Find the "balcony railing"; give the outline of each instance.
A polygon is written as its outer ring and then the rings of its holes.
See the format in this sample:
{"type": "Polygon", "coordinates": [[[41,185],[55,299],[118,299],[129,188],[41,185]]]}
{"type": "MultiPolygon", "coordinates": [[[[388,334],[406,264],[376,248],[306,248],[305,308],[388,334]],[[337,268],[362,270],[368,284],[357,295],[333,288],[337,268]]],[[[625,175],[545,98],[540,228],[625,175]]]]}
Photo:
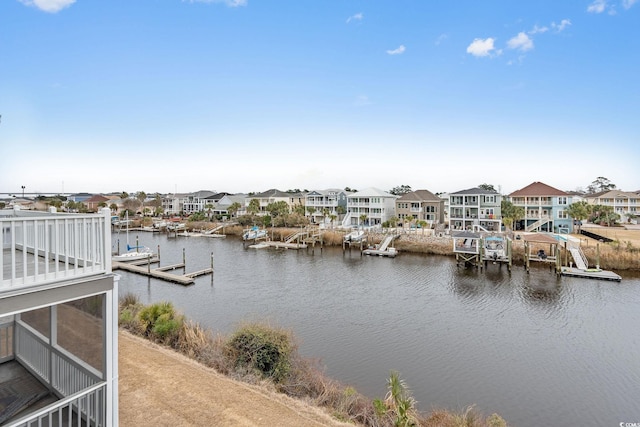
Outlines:
{"type": "Polygon", "coordinates": [[[2,245],[2,252],[0,256],[0,292],[22,287],[42,284],[103,273],[111,272],[111,245],[110,210],[104,208],[100,214],[68,214],[22,211],[0,211],[0,241],[2,245]]]}

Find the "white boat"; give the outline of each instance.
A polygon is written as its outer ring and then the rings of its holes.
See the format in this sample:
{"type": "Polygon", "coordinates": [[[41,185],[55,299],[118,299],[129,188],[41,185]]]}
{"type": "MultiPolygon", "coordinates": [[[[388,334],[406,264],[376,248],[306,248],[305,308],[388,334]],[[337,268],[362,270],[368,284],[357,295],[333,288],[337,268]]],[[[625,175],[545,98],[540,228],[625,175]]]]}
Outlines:
{"type": "Polygon", "coordinates": [[[242,236],[243,240],[252,240],[262,238],[266,236],[267,235],[267,231],[256,226],[253,226],[253,227],[245,231],[242,236]]]}
{"type": "Polygon", "coordinates": [[[131,250],[122,254],[112,256],[112,261],[123,262],[134,261],[149,258],[153,256],[152,252],[145,247],[146,250],[139,251],[135,250],[131,250]]]}
{"type": "Polygon", "coordinates": [[[129,246],[129,227],[128,225],[130,221],[128,218],[128,211],[125,216],[126,230],[127,252],[120,254],[116,255],[112,255],[112,261],[122,262],[133,261],[149,258],[153,256],[152,252],[149,247],[143,246],[129,246]]]}
{"type": "Polygon", "coordinates": [[[485,258],[496,260],[506,258],[506,243],[503,237],[496,236],[489,236],[484,239],[484,248],[485,258]]]}

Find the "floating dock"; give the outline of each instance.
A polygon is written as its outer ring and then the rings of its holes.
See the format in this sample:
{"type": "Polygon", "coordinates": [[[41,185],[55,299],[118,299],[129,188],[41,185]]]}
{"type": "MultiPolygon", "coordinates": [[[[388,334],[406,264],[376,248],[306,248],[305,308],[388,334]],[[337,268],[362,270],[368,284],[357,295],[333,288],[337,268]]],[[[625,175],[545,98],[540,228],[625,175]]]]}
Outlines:
{"type": "Polygon", "coordinates": [[[585,270],[576,268],[568,267],[561,267],[561,275],[566,276],[595,279],[602,280],[617,281],[619,282],[623,279],[619,275],[611,271],[602,270],[598,269],[587,269],[585,270]]]}

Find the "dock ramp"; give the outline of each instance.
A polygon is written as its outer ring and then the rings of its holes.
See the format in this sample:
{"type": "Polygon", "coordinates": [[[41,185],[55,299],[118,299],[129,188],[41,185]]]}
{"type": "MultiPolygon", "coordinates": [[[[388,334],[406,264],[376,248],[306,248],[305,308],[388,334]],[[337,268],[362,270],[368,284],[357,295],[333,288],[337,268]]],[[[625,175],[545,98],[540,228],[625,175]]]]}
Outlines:
{"type": "Polygon", "coordinates": [[[573,258],[577,268],[582,270],[586,270],[588,267],[588,265],[586,257],[580,248],[576,246],[571,246],[568,248],[573,258]]]}

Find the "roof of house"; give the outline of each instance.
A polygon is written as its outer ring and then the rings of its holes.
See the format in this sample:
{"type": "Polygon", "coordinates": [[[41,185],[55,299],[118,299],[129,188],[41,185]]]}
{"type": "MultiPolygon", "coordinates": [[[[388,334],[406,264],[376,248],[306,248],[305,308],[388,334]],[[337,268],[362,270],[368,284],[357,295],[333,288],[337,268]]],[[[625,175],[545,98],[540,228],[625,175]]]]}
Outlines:
{"type": "Polygon", "coordinates": [[[619,190],[613,189],[615,190],[610,190],[602,192],[587,195],[584,197],[588,199],[603,198],[619,198],[623,197],[630,198],[638,198],[638,194],[633,192],[627,192],[619,190]]]}
{"type": "Polygon", "coordinates": [[[459,191],[451,193],[449,194],[454,195],[498,195],[497,191],[493,190],[488,190],[477,187],[459,191]]]}
{"type": "Polygon", "coordinates": [[[106,202],[110,200],[110,199],[104,196],[97,194],[99,195],[94,195],[89,198],[85,200],[85,202],[90,203],[97,203],[106,202]]]}
{"type": "Polygon", "coordinates": [[[348,197],[375,197],[398,198],[398,196],[389,193],[374,187],[370,187],[364,189],[348,195],[348,197]]]}
{"type": "Polygon", "coordinates": [[[336,188],[329,188],[331,189],[319,190],[313,190],[306,194],[307,195],[313,195],[317,194],[322,195],[328,195],[332,193],[338,194],[341,193],[349,193],[342,189],[336,188]]]}
{"type": "Polygon", "coordinates": [[[543,183],[539,182],[533,182],[527,186],[510,194],[509,197],[516,197],[539,196],[569,196],[566,192],[555,188],[543,183]]]}
{"type": "Polygon", "coordinates": [[[251,197],[256,198],[260,198],[281,197],[281,198],[288,197],[286,198],[295,196],[294,194],[275,189],[270,189],[260,193],[255,194],[251,197]]]}
{"type": "Polygon", "coordinates": [[[404,194],[395,201],[417,201],[437,202],[441,202],[444,200],[427,190],[416,190],[404,194]]]}

